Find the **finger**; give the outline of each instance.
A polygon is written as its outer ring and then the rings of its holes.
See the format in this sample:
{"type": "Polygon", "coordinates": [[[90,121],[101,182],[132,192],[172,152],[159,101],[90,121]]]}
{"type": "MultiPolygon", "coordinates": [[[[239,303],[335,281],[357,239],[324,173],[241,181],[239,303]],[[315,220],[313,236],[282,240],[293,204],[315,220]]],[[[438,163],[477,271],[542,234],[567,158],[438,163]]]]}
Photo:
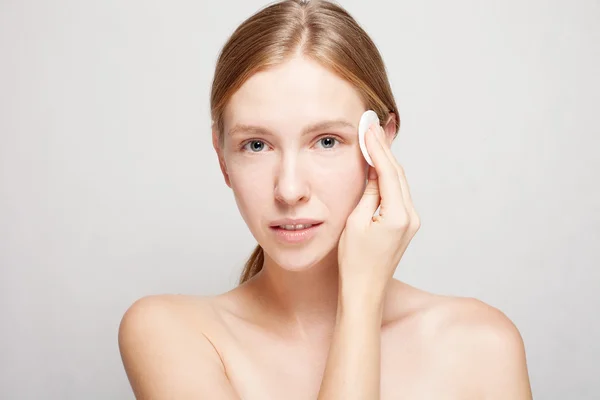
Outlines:
{"type": "Polygon", "coordinates": [[[373,126],[366,133],[365,138],[367,149],[372,160],[378,176],[378,182],[381,201],[380,215],[382,218],[398,216],[400,211],[404,211],[402,206],[403,200],[402,192],[397,170],[392,161],[385,151],[385,145],[377,135],[373,126]]]}
{"type": "Polygon", "coordinates": [[[397,167],[398,171],[399,179],[402,190],[403,199],[404,207],[408,216],[407,222],[408,222],[410,227],[414,228],[419,229],[420,225],[420,220],[418,215],[415,209],[412,199],[409,186],[407,182],[403,167],[399,163],[397,167]]]}
{"type": "Polygon", "coordinates": [[[379,189],[378,179],[369,179],[365,188],[363,195],[353,213],[354,213],[358,221],[364,222],[366,224],[370,223],[375,212],[379,206],[381,199],[379,189]]]}
{"type": "MultiPolygon", "coordinates": [[[[405,172],[403,167],[399,163],[391,150],[391,146],[387,145],[387,142],[385,142],[384,150],[394,165],[397,171],[402,193],[403,201],[406,208],[409,213],[413,216],[417,216],[414,206],[410,192],[410,188],[407,181],[405,172]]],[[[385,138],[385,132],[381,126],[379,128],[380,138],[385,138]]]]}
{"type": "Polygon", "coordinates": [[[368,169],[368,175],[367,173],[368,179],[373,180],[377,179],[377,173],[374,167],[369,166],[368,169]]]}
{"type": "Polygon", "coordinates": [[[416,217],[416,213],[413,202],[411,194],[409,185],[407,181],[404,169],[401,165],[398,165],[398,173],[401,187],[402,187],[403,196],[404,204],[407,209],[411,214],[411,216],[416,217]]]}

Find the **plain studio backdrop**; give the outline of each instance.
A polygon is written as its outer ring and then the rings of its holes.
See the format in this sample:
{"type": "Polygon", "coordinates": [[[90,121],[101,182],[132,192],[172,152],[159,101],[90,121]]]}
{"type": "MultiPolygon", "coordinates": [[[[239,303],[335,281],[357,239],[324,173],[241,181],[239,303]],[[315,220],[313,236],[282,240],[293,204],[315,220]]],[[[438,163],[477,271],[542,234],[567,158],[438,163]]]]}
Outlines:
{"type": "MultiPolygon", "coordinates": [[[[210,139],[209,91],[218,51],[238,24],[267,3],[262,1],[78,1],[0,0],[0,399],[133,399],[117,346],[118,324],[127,307],[142,296],[159,293],[218,294],[233,287],[255,243],[237,209],[232,194],[223,180],[210,139]]],[[[405,168],[422,226],[397,269],[396,277],[414,286],[438,293],[478,298],[504,311],[517,324],[525,343],[535,399],[600,399],[600,271],[600,121],[600,4],[597,0],[561,1],[349,1],[340,2],[372,36],[384,57],[403,121],[393,151],[405,168]]]]}

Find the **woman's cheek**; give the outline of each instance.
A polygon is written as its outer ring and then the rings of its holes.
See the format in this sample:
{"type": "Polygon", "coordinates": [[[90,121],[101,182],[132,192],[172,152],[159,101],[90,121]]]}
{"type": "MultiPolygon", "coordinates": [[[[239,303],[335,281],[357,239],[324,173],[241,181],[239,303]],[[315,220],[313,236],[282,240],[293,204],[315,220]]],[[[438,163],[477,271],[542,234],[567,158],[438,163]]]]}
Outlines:
{"type": "Polygon", "coordinates": [[[272,203],[273,192],[269,174],[265,167],[255,163],[252,167],[243,162],[241,163],[231,163],[228,167],[228,172],[233,192],[241,214],[243,218],[253,231],[260,222],[264,215],[269,215],[270,211],[268,208],[272,203]]]}
{"type": "Polygon", "coordinates": [[[272,157],[269,155],[252,155],[241,152],[232,152],[227,160],[227,169],[231,179],[244,180],[255,179],[265,179],[266,173],[269,169],[269,166],[272,162],[272,157]]]}
{"type": "Polygon", "coordinates": [[[313,169],[313,188],[318,187],[322,196],[326,197],[329,207],[339,207],[340,211],[344,210],[353,209],[356,204],[362,195],[364,188],[366,166],[366,162],[364,162],[354,154],[347,153],[327,158],[323,157],[314,160],[313,169]]]}
{"type": "Polygon", "coordinates": [[[345,145],[339,145],[339,148],[327,150],[322,149],[320,150],[314,150],[308,155],[309,161],[311,164],[325,172],[329,172],[338,173],[343,170],[352,169],[357,162],[357,153],[353,151],[351,146],[345,145]]]}
{"type": "Polygon", "coordinates": [[[247,196],[256,196],[257,191],[259,193],[266,191],[268,192],[268,183],[269,185],[271,175],[269,167],[263,163],[232,163],[228,168],[229,177],[232,185],[232,189],[236,190],[239,194],[247,196]]]}
{"type": "Polygon", "coordinates": [[[360,157],[360,153],[355,152],[348,149],[334,151],[330,154],[325,153],[321,154],[315,154],[311,159],[314,171],[322,175],[326,175],[329,179],[335,179],[343,181],[346,184],[355,180],[361,181],[365,178],[366,162],[360,157]]]}

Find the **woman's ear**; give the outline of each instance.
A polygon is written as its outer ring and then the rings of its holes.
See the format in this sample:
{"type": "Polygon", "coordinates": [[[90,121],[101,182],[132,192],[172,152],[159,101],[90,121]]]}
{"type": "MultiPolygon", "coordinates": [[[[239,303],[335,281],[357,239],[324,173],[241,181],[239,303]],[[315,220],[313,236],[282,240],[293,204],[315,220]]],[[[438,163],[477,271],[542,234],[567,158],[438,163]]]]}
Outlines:
{"type": "Polygon", "coordinates": [[[396,135],[397,119],[396,114],[392,112],[390,112],[389,114],[388,112],[388,117],[383,127],[385,134],[386,142],[390,147],[396,135]]]}
{"type": "Polygon", "coordinates": [[[219,134],[213,124],[212,133],[212,137],[213,147],[217,154],[218,159],[219,163],[226,185],[231,188],[231,185],[229,177],[220,142],[219,138],[219,134]]]}

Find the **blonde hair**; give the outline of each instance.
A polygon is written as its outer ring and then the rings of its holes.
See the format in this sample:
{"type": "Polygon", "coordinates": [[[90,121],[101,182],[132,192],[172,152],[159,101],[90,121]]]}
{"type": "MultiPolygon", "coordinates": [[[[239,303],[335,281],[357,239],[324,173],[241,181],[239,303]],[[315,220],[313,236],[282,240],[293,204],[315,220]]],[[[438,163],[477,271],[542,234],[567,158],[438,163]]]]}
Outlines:
{"type": "MultiPolygon", "coordinates": [[[[395,135],[399,131],[400,123],[399,115],[381,55],[372,40],[349,13],[336,3],[324,0],[285,0],[268,5],[244,21],[233,33],[224,46],[217,60],[210,98],[211,116],[219,137],[219,144],[223,144],[223,113],[229,99],[252,74],[284,62],[298,53],[318,62],[355,86],[367,107],[378,114],[380,121],[386,121],[390,113],[394,113],[395,135]]],[[[258,244],[245,264],[239,280],[239,285],[245,282],[262,270],[264,260],[264,251],[258,244]]]]}

